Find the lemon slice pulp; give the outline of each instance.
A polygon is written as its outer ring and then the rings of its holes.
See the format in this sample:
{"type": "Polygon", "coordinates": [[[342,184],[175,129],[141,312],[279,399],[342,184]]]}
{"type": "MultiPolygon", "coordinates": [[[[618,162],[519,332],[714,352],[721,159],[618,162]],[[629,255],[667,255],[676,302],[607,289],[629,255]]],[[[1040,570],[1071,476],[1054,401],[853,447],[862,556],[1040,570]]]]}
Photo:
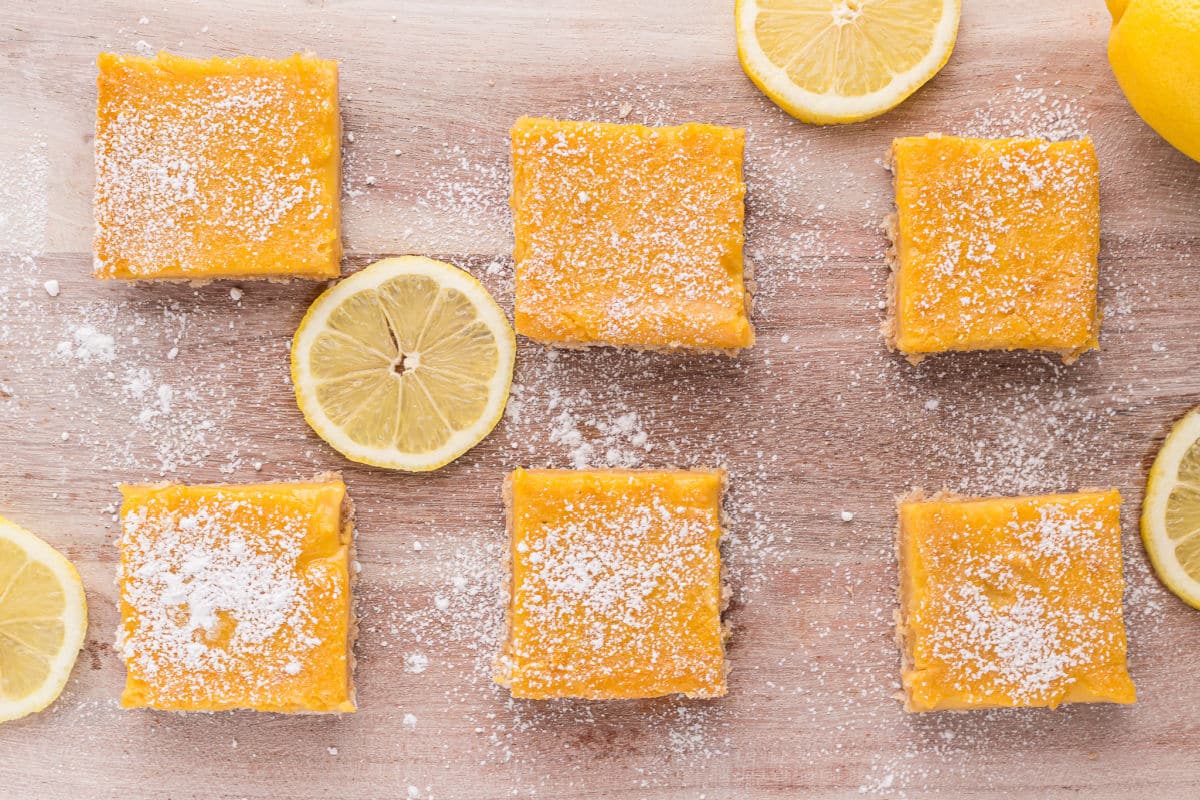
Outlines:
{"type": "Polygon", "coordinates": [[[504,313],[475,277],[449,264],[414,255],[381,260],[331,287],[313,303],[297,330],[292,346],[292,374],[298,405],[315,432],[350,460],[382,467],[425,472],[446,465],[482,440],[499,422],[509,393],[515,355],[515,337],[504,313]]]}
{"type": "Polygon", "coordinates": [[[787,112],[806,122],[823,124],[855,122],[876,116],[898,105],[937,73],[947,62],[955,44],[962,0],[737,0],[735,10],[738,51],[743,68],[754,83],[787,112]]]}
{"type": "Polygon", "coordinates": [[[12,720],[42,710],[57,698],[66,684],[86,634],[87,612],[85,593],[77,571],[67,559],[34,534],[0,516],[0,721],[12,720]]]}
{"type": "Polygon", "coordinates": [[[1171,431],[1160,450],[1149,475],[1142,514],[1141,525],[1143,540],[1152,564],[1158,576],[1169,589],[1190,605],[1200,609],[1200,407],[1187,414],[1171,431]]]}

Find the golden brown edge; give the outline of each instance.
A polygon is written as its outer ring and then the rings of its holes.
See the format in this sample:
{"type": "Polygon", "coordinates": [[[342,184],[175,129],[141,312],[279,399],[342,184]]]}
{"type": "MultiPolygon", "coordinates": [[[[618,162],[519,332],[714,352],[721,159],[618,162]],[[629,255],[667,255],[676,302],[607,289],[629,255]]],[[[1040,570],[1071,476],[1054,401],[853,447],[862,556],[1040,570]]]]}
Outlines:
{"type": "MultiPolygon", "coordinates": [[[[882,226],[889,243],[885,256],[889,270],[886,285],[886,296],[887,312],[881,326],[881,333],[889,350],[897,351],[897,274],[899,267],[899,231],[898,206],[884,216],[882,226]]],[[[898,180],[895,161],[896,140],[894,138],[888,152],[886,167],[892,174],[893,204],[895,203],[898,180]]]]}
{"type": "Polygon", "coordinates": [[[925,500],[924,490],[914,487],[908,494],[897,496],[896,501],[897,515],[895,544],[898,564],[896,589],[897,605],[893,615],[895,626],[894,638],[900,653],[901,661],[900,689],[895,698],[901,701],[906,712],[916,713],[911,704],[911,692],[903,677],[913,669],[914,663],[909,639],[907,631],[908,597],[905,590],[906,564],[904,542],[905,531],[903,527],[902,506],[908,503],[925,500]]]}

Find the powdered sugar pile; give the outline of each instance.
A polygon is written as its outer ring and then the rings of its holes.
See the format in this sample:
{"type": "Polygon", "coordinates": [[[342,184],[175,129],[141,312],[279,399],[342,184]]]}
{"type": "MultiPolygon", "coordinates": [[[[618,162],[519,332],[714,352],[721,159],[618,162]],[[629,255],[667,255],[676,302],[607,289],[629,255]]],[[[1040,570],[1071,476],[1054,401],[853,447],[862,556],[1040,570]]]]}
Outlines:
{"type": "Polygon", "coordinates": [[[89,325],[84,324],[77,327],[72,331],[72,339],[60,342],[55,349],[56,354],[65,359],[73,358],[86,363],[94,360],[102,362],[112,362],[114,355],[115,340],[111,335],[100,332],[89,325]]]}

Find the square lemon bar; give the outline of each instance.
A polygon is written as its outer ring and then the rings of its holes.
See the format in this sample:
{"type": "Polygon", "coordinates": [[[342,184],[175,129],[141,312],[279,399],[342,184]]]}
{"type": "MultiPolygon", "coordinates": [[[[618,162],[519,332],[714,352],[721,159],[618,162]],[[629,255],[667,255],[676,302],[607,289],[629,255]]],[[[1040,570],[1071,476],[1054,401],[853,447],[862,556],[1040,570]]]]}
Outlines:
{"type": "Polygon", "coordinates": [[[319,713],[354,711],[352,638],[354,630],[349,566],[353,534],[352,509],[343,482],[328,474],[307,483],[184,486],[180,485],[122,486],[119,586],[121,623],[116,646],[128,669],[121,706],[183,711],[213,711],[240,708],[262,711],[319,713]]]}
{"type": "Polygon", "coordinates": [[[153,58],[100,54],[95,151],[96,166],[94,272],[98,278],[204,280],[225,278],[330,279],[340,275],[340,134],[337,63],[299,54],[280,61],[248,57],[195,60],[162,53],[153,58]]]}
{"type": "Polygon", "coordinates": [[[890,313],[886,328],[889,344],[915,362],[928,354],[948,351],[1033,349],[1057,352],[1067,363],[1097,346],[1100,321],[1097,304],[1099,233],[1099,171],[1091,139],[1055,142],[1027,139],[986,140],[931,135],[894,140],[892,154],[897,213],[887,223],[893,241],[890,313]]]}
{"type": "Polygon", "coordinates": [[[902,680],[906,709],[915,712],[1033,706],[1053,707],[1066,702],[1133,703],[1136,694],[1126,666],[1119,492],[1107,491],[1032,497],[973,499],[944,495],[927,498],[919,491],[899,501],[900,605],[897,634],[902,648],[902,680]]]}
{"type": "Polygon", "coordinates": [[[567,697],[597,699],[646,698],[678,693],[693,697],[714,697],[726,694],[722,613],[724,602],[718,542],[721,536],[720,509],[724,472],[517,470],[509,476],[506,486],[511,547],[511,581],[507,640],[497,661],[496,682],[509,687],[514,697],[537,699],[567,697]]]}
{"type": "Polygon", "coordinates": [[[511,200],[515,230],[515,325],[517,333],[553,346],[605,345],[643,349],[689,348],[730,351],[751,346],[755,337],[747,312],[749,298],[743,279],[743,130],[701,124],[661,127],[521,118],[512,130],[513,183],[511,200]]]}

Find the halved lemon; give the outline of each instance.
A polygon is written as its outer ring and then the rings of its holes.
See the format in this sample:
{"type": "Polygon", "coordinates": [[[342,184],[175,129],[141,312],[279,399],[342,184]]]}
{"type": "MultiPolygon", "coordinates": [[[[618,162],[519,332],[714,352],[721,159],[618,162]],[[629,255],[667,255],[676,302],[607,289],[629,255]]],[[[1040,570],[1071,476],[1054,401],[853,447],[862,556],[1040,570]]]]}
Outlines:
{"type": "Polygon", "coordinates": [[[737,0],[735,8],[738,55],[748,77],[785,111],[803,121],[816,124],[850,123],[874,117],[898,105],[936,74],[946,64],[954,47],[961,10],[961,0],[737,0]]]}
{"type": "Polygon", "coordinates": [[[502,310],[479,282],[468,273],[449,264],[422,257],[408,256],[380,260],[328,289],[310,307],[293,338],[291,368],[298,406],[315,433],[352,461],[393,469],[428,472],[452,461],[483,440],[501,419],[510,389],[515,356],[515,336],[502,310]]]}
{"type": "Polygon", "coordinates": [[[81,580],[73,565],[61,554],[34,534],[0,516],[0,721],[13,720],[44,709],[59,696],[66,684],[85,637],[87,625],[87,604],[81,580]]]}
{"type": "Polygon", "coordinates": [[[1170,590],[1191,606],[1200,609],[1200,406],[1184,416],[1174,427],[1164,442],[1150,471],[1142,510],[1141,525],[1143,541],[1157,575],[1170,590]]]}

